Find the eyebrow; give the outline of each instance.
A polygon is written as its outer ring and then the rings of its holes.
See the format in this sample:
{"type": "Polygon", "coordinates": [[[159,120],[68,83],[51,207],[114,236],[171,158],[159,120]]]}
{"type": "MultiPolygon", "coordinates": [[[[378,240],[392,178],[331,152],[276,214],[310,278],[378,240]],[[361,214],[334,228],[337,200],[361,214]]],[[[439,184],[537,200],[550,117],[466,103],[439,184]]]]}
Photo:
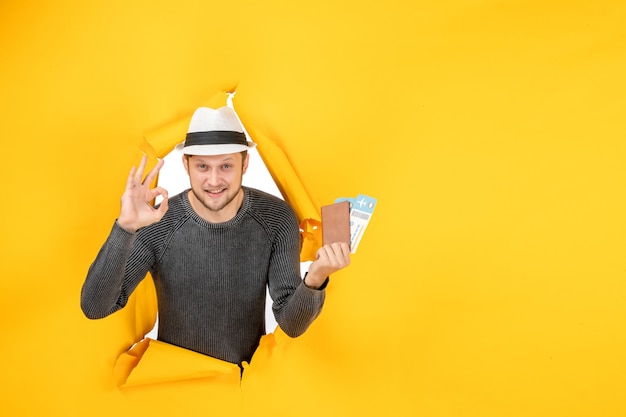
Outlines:
{"type": "MultiPolygon", "coordinates": [[[[221,163],[233,161],[235,160],[234,157],[230,155],[218,160],[218,163],[221,163]]],[[[203,156],[199,155],[197,155],[195,161],[206,163],[210,161],[204,159],[203,156]]]]}

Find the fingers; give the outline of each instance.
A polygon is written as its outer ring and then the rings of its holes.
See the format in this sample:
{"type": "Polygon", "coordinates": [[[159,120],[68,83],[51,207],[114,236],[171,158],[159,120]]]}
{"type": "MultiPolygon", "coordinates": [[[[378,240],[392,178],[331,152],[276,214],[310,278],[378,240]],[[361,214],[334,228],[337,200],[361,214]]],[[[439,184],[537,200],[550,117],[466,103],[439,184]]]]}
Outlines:
{"type": "Polygon", "coordinates": [[[159,159],[155,167],[148,173],[144,179],[142,179],[147,163],[147,156],[144,155],[142,158],[138,168],[132,167],[127,180],[126,188],[129,189],[143,185],[147,185],[149,186],[158,174],[164,163],[164,159],[159,159]]]}
{"type": "Polygon", "coordinates": [[[129,175],[127,179],[126,188],[127,190],[133,188],[133,184],[135,175],[136,168],[137,167],[133,166],[130,171],[129,175]]]}
{"type": "Polygon", "coordinates": [[[156,187],[150,191],[153,201],[157,196],[161,196],[163,198],[156,209],[156,212],[158,216],[158,219],[161,219],[168,209],[168,191],[161,187],[156,187]]]}
{"type": "Polygon", "coordinates": [[[163,197],[163,200],[166,201],[168,197],[168,193],[167,190],[162,187],[154,187],[156,188],[150,190],[150,193],[151,199],[155,199],[159,196],[163,197]]]}
{"type": "Polygon", "coordinates": [[[350,265],[350,248],[348,244],[338,242],[323,246],[318,250],[317,255],[318,260],[332,267],[340,269],[350,265]]]}
{"type": "Polygon", "coordinates": [[[157,210],[161,218],[167,212],[168,208],[168,200],[166,196],[163,201],[160,204],[157,210]]]}
{"type": "Polygon", "coordinates": [[[133,180],[133,188],[142,184],[142,178],[145,167],[147,163],[147,156],[144,155],[141,160],[139,167],[136,171],[133,180]]]}
{"type": "Polygon", "coordinates": [[[149,184],[155,179],[164,163],[164,159],[159,159],[155,167],[150,171],[146,177],[143,182],[145,184],[149,184]]]}
{"type": "Polygon", "coordinates": [[[316,259],[309,267],[305,285],[313,288],[317,288],[322,285],[326,278],[332,274],[346,267],[350,264],[350,246],[346,243],[335,243],[323,246],[319,248],[316,255],[316,259]]]}

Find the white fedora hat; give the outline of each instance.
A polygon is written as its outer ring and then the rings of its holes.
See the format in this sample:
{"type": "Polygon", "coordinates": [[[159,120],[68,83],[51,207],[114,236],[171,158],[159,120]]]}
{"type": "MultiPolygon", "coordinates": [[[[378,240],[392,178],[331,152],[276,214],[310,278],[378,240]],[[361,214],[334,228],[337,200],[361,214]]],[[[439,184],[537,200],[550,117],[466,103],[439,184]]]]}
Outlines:
{"type": "Polygon", "coordinates": [[[215,109],[204,107],[200,107],[194,113],[191,119],[185,141],[177,145],[176,150],[189,155],[218,155],[236,153],[255,147],[256,143],[247,140],[242,127],[233,109],[229,107],[222,107],[215,109]]]}

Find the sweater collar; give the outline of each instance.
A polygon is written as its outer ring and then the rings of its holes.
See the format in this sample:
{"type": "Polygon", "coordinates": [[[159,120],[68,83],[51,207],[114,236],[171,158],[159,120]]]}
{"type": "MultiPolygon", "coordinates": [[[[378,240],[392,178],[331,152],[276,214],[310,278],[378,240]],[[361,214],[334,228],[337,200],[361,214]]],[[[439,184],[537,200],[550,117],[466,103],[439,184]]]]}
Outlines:
{"type": "Polygon", "coordinates": [[[213,229],[221,229],[230,227],[240,222],[244,218],[250,207],[250,191],[246,186],[242,186],[244,193],[244,198],[241,206],[239,210],[233,218],[225,222],[215,223],[210,222],[201,217],[193,208],[189,200],[188,194],[192,189],[188,189],[181,193],[181,199],[186,213],[196,222],[206,227],[213,229]]]}

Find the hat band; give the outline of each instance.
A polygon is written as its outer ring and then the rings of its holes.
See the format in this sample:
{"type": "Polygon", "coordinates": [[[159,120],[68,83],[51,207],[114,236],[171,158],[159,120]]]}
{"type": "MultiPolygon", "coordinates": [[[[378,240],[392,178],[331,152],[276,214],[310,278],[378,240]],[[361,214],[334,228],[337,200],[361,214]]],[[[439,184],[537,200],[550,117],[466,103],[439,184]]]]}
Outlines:
{"type": "Polygon", "coordinates": [[[212,145],[237,144],[247,146],[247,140],[244,133],[231,131],[207,131],[205,132],[195,132],[187,133],[184,147],[200,145],[212,145]]]}

